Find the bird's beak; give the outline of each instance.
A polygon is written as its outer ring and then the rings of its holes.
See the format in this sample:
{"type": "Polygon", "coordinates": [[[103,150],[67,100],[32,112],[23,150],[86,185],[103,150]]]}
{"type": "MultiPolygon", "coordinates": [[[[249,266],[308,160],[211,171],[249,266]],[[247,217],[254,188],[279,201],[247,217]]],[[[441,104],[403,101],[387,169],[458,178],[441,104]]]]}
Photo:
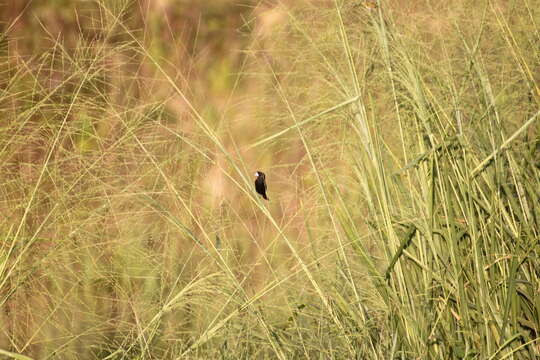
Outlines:
{"type": "Polygon", "coordinates": [[[258,177],[259,175],[257,171],[254,175],[256,176],[254,177],[258,177]]]}

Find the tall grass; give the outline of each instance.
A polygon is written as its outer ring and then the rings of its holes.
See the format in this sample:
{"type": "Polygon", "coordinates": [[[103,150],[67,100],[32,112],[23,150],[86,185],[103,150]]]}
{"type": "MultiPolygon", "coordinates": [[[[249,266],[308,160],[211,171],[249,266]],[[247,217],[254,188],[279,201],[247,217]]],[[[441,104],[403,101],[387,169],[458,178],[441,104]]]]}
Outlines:
{"type": "MultiPolygon", "coordinates": [[[[153,15],[140,25],[133,2],[99,2],[77,15],[99,35],[55,36],[41,23],[45,52],[28,56],[18,53],[11,26],[2,34],[0,112],[1,221],[0,284],[0,354],[9,358],[177,359],[181,358],[468,359],[533,359],[540,356],[539,250],[539,114],[538,55],[538,2],[386,3],[374,8],[354,2],[334,2],[281,4],[271,10],[255,5],[238,28],[245,36],[241,46],[218,61],[196,42],[204,40],[214,15],[194,33],[192,50],[175,33],[169,9],[151,8],[168,14],[165,20],[153,15]],[[270,203],[254,194],[251,175],[256,169],[268,173],[270,203]],[[164,33],[177,48],[163,44],[164,33]]],[[[213,11],[223,13],[228,8],[220,3],[213,11]]]]}

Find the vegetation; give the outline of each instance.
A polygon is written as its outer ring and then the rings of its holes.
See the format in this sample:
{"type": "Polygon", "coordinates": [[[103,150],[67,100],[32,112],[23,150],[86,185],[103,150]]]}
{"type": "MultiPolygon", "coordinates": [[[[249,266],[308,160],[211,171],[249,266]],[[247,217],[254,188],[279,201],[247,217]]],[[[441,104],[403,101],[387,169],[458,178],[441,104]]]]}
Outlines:
{"type": "Polygon", "coordinates": [[[269,4],[252,1],[59,1],[4,4],[0,57],[0,355],[16,359],[494,359],[535,359],[540,357],[540,78],[540,4],[537,0],[501,1],[306,1],[269,4]],[[259,169],[267,174],[269,203],[255,194],[252,175],[259,169]]]}

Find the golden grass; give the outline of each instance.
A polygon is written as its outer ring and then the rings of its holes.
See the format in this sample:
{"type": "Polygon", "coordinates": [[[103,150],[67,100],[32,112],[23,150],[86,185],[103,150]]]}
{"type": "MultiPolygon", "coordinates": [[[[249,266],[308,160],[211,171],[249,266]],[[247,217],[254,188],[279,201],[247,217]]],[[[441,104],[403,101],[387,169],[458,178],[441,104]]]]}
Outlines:
{"type": "Polygon", "coordinates": [[[9,358],[160,358],[281,358],[483,358],[533,359],[539,355],[538,260],[539,238],[538,78],[539,57],[530,48],[538,43],[538,2],[519,2],[373,2],[298,2],[273,6],[222,1],[206,6],[189,2],[106,2],[13,6],[7,16],[0,48],[0,212],[0,305],[0,354],[9,358]],[[254,191],[252,174],[258,169],[267,172],[270,203],[260,199],[254,191]]]}

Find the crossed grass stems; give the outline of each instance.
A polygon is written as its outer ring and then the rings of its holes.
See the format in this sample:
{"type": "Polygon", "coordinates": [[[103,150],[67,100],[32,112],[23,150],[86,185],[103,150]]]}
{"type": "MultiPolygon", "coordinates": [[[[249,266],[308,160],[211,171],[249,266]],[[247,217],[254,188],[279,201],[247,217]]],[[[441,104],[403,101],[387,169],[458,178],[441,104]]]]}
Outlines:
{"type": "MultiPolygon", "coordinates": [[[[164,204],[152,192],[130,193],[129,186],[122,190],[193,243],[213,264],[190,280],[182,281],[183,268],[160,291],[159,301],[148,311],[154,315],[139,319],[137,306],[129,301],[137,287],[119,287],[134,315],[134,325],[103,349],[109,358],[152,357],[158,352],[173,359],[221,352],[221,356],[314,357],[319,351],[330,357],[389,358],[535,358],[538,354],[539,309],[538,304],[538,145],[538,111],[540,94],[526,56],[504,14],[492,3],[484,9],[494,17],[494,24],[483,18],[473,44],[458,30],[465,67],[463,74],[434,70],[417,60],[430,58],[401,36],[382,6],[368,13],[365,24],[369,27],[374,51],[367,55],[354,46],[357,34],[346,26],[347,14],[337,2],[334,11],[335,49],[345,61],[339,66],[293,11],[288,13],[291,28],[328,74],[342,99],[331,104],[322,103],[315,115],[299,117],[286,82],[272,63],[265,63],[275,94],[291,124],[247,145],[246,149],[259,149],[293,137],[301,143],[314,185],[310,191],[317,198],[319,217],[333,243],[324,253],[308,259],[287,231],[287,224],[275,218],[271,209],[254,195],[249,168],[240,155],[227,149],[220,134],[207,121],[159,60],[115,14],[102,3],[101,8],[111,20],[110,32],[119,30],[131,39],[124,45],[149,62],[172,91],[171,97],[181,98],[211,151],[154,117],[166,103],[145,104],[133,112],[115,113],[126,133],[112,147],[128,144],[137,149],[162,187],[157,193],[171,194],[173,201],[164,204]],[[168,165],[141,132],[147,122],[176,138],[196,157],[217,168],[275,231],[274,239],[258,251],[271,272],[268,283],[251,295],[245,285],[250,273],[239,278],[237,269],[175,180],[168,173],[168,165]],[[509,62],[519,70],[520,91],[532,93],[532,108],[524,122],[511,117],[502,99],[504,89],[497,94],[481,50],[481,33],[495,27],[505,42],[509,62]],[[336,113],[346,121],[349,135],[342,143],[348,170],[345,190],[340,175],[326,170],[313,131],[336,113]],[[198,306],[199,316],[215,294],[224,294],[224,304],[187,337],[163,338],[172,315],[198,306]],[[369,71],[377,71],[388,92],[398,136],[390,138],[378,122],[383,116],[374,104],[369,71]],[[271,303],[265,309],[265,298],[280,290],[288,298],[280,311],[291,315],[284,326],[270,316],[271,303]],[[295,265],[283,276],[268,253],[279,242],[285,244],[295,265]],[[233,347],[229,342],[244,333],[246,322],[257,329],[244,345],[233,347]],[[461,104],[468,104],[477,120],[465,119],[461,104]],[[307,296],[294,300],[299,282],[307,296]],[[225,159],[225,163],[216,162],[216,153],[225,159]]],[[[65,132],[81,133],[71,127],[70,118],[84,102],[84,89],[102,69],[98,61],[108,50],[103,46],[85,66],[75,58],[70,59],[77,70],[45,96],[16,115],[22,125],[55,101],[55,94],[76,79],[77,83],[67,105],[61,103],[62,116],[32,186],[19,218],[6,227],[0,281],[4,306],[44,262],[76,252],[60,246],[29,267],[33,247],[43,240],[39,233],[48,223],[60,220],[60,202],[51,206],[30,235],[25,235],[25,227],[42,195],[42,184],[50,178],[55,184],[56,156],[65,132]]],[[[71,310],[64,301],[79,287],[91,288],[83,277],[57,293],[50,289],[49,297],[58,301],[23,341],[12,339],[14,351],[1,350],[5,356],[20,357],[41,335],[41,331],[59,312],[71,310]]],[[[102,152],[63,190],[67,198],[108,155],[102,152]]],[[[104,327],[98,322],[49,352],[49,358],[68,350],[77,339],[104,327]]],[[[116,266],[110,282],[121,282],[121,276],[140,277],[116,266]]],[[[3,155],[17,138],[6,131],[3,155]]],[[[24,65],[11,82],[32,74],[24,65]]],[[[155,267],[148,279],[169,272],[155,267]]],[[[68,59],[69,53],[58,41],[55,48],[68,59]]],[[[108,196],[97,211],[112,205],[108,196]]],[[[310,235],[310,241],[317,242],[317,233],[310,235]]],[[[76,229],[65,237],[73,239],[76,229]]],[[[53,283],[61,284],[59,273],[53,283]]]]}

